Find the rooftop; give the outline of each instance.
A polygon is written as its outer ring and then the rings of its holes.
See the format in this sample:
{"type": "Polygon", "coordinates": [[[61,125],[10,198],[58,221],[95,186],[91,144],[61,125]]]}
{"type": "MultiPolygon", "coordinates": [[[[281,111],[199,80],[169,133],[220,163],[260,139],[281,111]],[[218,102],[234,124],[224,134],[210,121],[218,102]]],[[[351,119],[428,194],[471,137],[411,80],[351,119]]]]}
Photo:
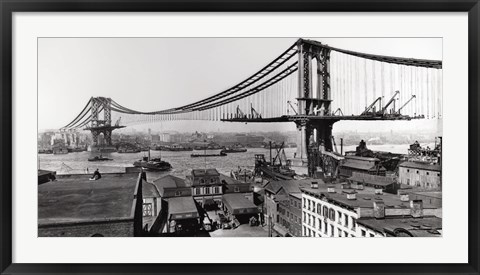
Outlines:
{"type": "Polygon", "coordinates": [[[187,214],[194,213],[198,213],[196,205],[193,198],[191,197],[175,197],[173,198],[169,198],[168,201],[168,211],[170,215],[187,214]]]}
{"type": "Polygon", "coordinates": [[[357,223],[362,225],[373,230],[381,232],[385,232],[396,235],[400,233],[405,233],[415,237],[432,237],[441,236],[440,232],[437,231],[442,229],[442,219],[434,216],[425,216],[422,218],[414,218],[410,216],[390,216],[383,219],[367,218],[361,218],[357,220],[357,223]]]}
{"type": "Polygon", "coordinates": [[[231,210],[245,209],[252,208],[256,208],[256,206],[251,201],[246,198],[244,194],[223,194],[223,199],[226,204],[231,207],[231,210]]]}
{"type": "Polygon", "coordinates": [[[380,160],[377,158],[366,157],[356,156],[345,156],[345,159],[348,160],[356,160],[368,162],[376,162],[380,160]]]}
{"type": "Polygon", "coordinates": [[[38,186],[38,214],[39,224],[66,223],[73,222],[122,219],[127,218],[133,218],[133,202],[139,174],[135,173],[117,173],[113,174],[103,174],[101,179],[93,181],[88,179],[92,176],[87,174],[67,175],[58,176],[56,181],[46,183],[38,186]]]}
{"type": "MultiPolygon", "coordinates": [[[[360,207],[361,208],[373,208],[373,201],[382,201],[385,203],[385,207],[390,208],[409,208],[410,206],[409,201],[401,201],[401,196],[387,193],[379,194],[375,194],[375,189],[370,187],[366,187],[362,190],[352,189],[341,189],[340,184],[330,185],[319,185],[319,189],[305,188],[300,189],[305,193],[317,197],[323,197],[332,202],[352,209],[360,207]],[[355,190],[356,195],[356,199],[347,199],[347,193],[351,193],[351,190],[355,190]],[[329,193],[327,189],[329,187],[335,187],[335,193],[329,193]]],[[[428,201],[424,200],[423,203],[423,208],[428,209],[436,209],[436,206],[428,201]]]]}
{"type": "Polygon", "coordinates": [[[221,174],[219,174],[220,182],[230,185],[233,184],[245,184],[244,182],[240,181],[228,176],[221,174]]]}
{"type": "Polygon", "coordinates": [[[207,169],[194,169],[192,170],[192,174],[194,177],[203,176],[219,176],[219,172],[215,169],[214,168],[211,168],[207,169]]]}
{"type": "Polygon", "coordinates": [[[395,179],[391,177],[380,176],[367,174],[363,173],[358,173],[354,172],[350,178],[348,178],[348,179],[353,181],[366,183],[368,184],[384,186],[390,185],[394,183],[395,179]]]}
{"type": "Polygon", "coordinates": [[[325,184],[322,179],[304,179],[302,180],[287,180],[275,181],[271,181],[264,186],[265,189],[270,192],[276,194],[282,189],[288,194],[293,193],[299,193],[301,192],[300,188],[305,187],[310,187],[312,182],[316,182],[320,185],[325,184]]]}
{"type": "Polygon", "coordinates": [[[149,198],[160,197],[159,191],[155,185],[146,181],[142,181],[142,192],[143,198],[149,198]]]}
{"type": "Polygon", "coordinates": [[[441,172],[441,165],[436,164],[432,164],[425,162],[419,162],[407,161],[399,164],[399,167],[404,167],[418,169],[426,170],[435,171],[441,172]]]}
{"type": "Polygon", "coordinates": [[[175,176],[171,175],[167,175],[154,181],[153,182],[154,185],[158,188],[175,188],[188,187],[185,180],[175,176]]]}
{"type": "MultiPolygon", "coordinates": [[[[339,166],[343,167],[347,167],[362,170],[367,170],[376,169],[376,166],[374,162],[346,159],[346,161],[339,166]]],[[[382,167],[379,169],[384,170],[386,169],[382,167]]]]}

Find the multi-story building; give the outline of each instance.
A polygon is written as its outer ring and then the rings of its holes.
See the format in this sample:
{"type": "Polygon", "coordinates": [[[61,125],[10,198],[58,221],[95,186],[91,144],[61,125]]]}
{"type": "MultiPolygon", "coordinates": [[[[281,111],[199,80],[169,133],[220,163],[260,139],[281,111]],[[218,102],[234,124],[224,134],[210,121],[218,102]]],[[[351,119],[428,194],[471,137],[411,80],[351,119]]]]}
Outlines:
{"type": "Polygon", "coordinates": [[[320,182],[319,178],[314,180],[294,180],[272,181],[266,184],[264,187],[265,194],[264,203],[265,208],[264,217],[267,222],[267,225],[272,233],[280,236],[295,235],[289,231],[289,228],[294,229],[295,225],[291,224],[290,218],[291,218],[294,211],[290,206],[290,194],[301,194],[300,187],[307,187],[311,186],[312,182],[320,182]]]}
{"type": "Polygon", "coordinates": [[[437,164],[433,164],[425,162],[416,162],[408,161],[401,163],[398,167],[398,171],[399,179],[400,183],[408,185],[422,188],[427,189],[440,189],[440,191],[442,187],[441,172],[441,165],[437,164]]]}
{"type": "Polygon", "coordinates": [[[397,195],[381,192],[377,189],[369,187],[365,187],[362,189],[355,189],[344,184],[336,184],[328,185],[322,184],[315,188],[302,188],[302,232],[303,236],[316,237],[366,237],[383,236],[382,234],[372,233],[368,233],[358,227],[358,220],[363,219],[409,218],[407,217],[419,218],[423,216],[432,216],[441,217],[441,209],[428,201],[416,200],[410,200],[408,194],[397,195]]]}
{"type": "Polygon", "coordinates": [[[380,164],[380,160],[376,158],[365,157],[355,156],[350,156],[346,155],[344,160],[339,167],[339,176],[345,178],[351,177],[354,172],[375,175],[385,176],[387,170],[380,164]]]}

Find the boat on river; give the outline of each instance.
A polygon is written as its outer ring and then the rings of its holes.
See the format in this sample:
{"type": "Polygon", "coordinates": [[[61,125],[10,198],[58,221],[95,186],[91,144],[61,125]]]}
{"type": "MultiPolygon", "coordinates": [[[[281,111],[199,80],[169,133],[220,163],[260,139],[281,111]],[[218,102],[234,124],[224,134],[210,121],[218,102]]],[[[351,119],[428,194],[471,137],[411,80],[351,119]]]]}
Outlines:
{"type": "Polygon", "coordinates": [[[191,154],[191,157],[223,157],[228,155],[226,153],[221,151],[219,154],[191,154]]]}
{"type": "Polygon", "coordinates": [[[112,161],[113,159],[105,157],[104,158],[101,154],[100,156],[96,156],[92,158],[88,158],[88,161],[92,161],[90,162],[97,161],[112,161]]]}
{"type": "Polygon", "coordinates": [[[150,158],[150,150],[148,156],[149,157],[144,157],[140,160],[134,162],[133,164],[135,167],[139,167],[143,168],[147,170],[156,171],[166,171],[171,169],[172,168],[171,164],[165,161],[164,161],[160,158],[150,158]]]}

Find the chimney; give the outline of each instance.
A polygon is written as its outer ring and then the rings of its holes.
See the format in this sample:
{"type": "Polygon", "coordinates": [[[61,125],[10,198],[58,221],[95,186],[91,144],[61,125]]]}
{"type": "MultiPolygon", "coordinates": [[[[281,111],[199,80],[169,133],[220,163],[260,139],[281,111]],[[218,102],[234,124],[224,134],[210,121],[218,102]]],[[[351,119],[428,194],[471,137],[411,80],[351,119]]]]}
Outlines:
{"type": "Polygon", "coordinates": [[[327,192],[330,193],[335,193],[335,188],[333,186],[329,186],[327,189],[327,192]]]}
{"type": "Polygon", "coordinates": [[[374,201],[373,203],[373,207],[374,217],[377,219],[384,219],[385,217],[385,203],[382,201],[374,201]]]}
{"type": "Polygon", "coordinates": [[[356,193],[348,193],[347,195],[347,199],[350,200],[356,200],[356,193]]]}
{"type": "Polygon", "coordinates": [[[409,194],[400,194],[400,198],[402,202],[408,202],[409,200],[409,194]]]}
{"type": "Polygon", "coordinates": [[[314,181],[312,181],[311,184],[311,188],[314,189],[318,189],[318,182],[314,181]]]}
{"type": "Polygon", "coordinates": [[[375,195],[382,195],[383,193],[383,189],[375,189],[375,195]]]}
{"type": "Polygon", "coordinates": [[[410,212],[412,217],[415,218],[419,218],[423,217],[423,201],[421,200],[411,200],[410,203],[410,212]]]}

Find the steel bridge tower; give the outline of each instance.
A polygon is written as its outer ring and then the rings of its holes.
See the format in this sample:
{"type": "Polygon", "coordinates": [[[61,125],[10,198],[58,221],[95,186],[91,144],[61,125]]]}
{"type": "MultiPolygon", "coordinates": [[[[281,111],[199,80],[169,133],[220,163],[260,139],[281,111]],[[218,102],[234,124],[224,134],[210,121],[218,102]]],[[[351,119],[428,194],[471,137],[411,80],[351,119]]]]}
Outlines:
{"type": "Polygon", "coordinates": [[[300,131],[297,143],[297,152],[296,156],[297,160],[308,163],[309,169],[309,175],[314,174],[312,170],[316,165],[315,159],[318,158],[318,152],[332,151],[333,147],[331,136],[332,132],[333,124],[339,120],[331,116],[331,107],[330,72],[330,57],[331,49],[315,41],[308,41],[300,39],[297,43],[298,51],[298,71],[299,81],[297,102],[298,100],[298,115],[294,120],[297,126],[300,131]],[[317,68],[315,72],[312,69],[313,62],[316,62],[317,68]],[[316,74],[316,88],[314,91],[314,74],[316,74]]]}
{"type": "Polygon", "coordinates": [[[84,130],[90,130],[92,134],[93,144],[89,149],[91,151],[116,151],[112,144],[112,131],[120,128],[124,128],[125,126],[116,125],[112,125],[111,120],[111,98],[99,97],[91,97],[91,125],[84,130]],[[105,144],[99,144],[99,137],[102,133],[104,137],[105,144]],[[103,119],[99,118],[103,110],[103,119]]]}

